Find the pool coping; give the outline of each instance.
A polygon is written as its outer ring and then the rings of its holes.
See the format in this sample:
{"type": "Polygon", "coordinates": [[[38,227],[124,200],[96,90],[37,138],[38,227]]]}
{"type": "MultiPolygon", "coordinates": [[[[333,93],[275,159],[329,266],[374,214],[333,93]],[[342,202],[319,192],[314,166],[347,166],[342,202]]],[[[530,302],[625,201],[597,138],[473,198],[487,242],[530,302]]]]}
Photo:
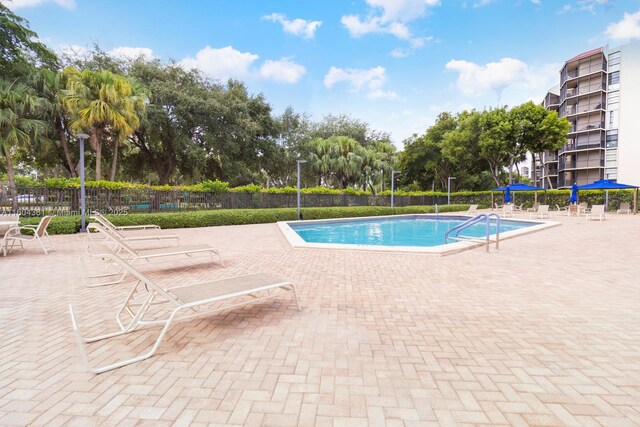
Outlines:
{"type": "MultiPolygon", "coordinates": [[[[375,252],[420,253],[435,255],[448,255],[480,247],[486,246],[485,242],[464,241],[428,247],[408,246],[389,246],[324,243],[311,243],[304,241],[288,224],[306,224],[313,223],[342,222],[358,220],[368,220],[409,217],[432,217],[436,214],[403,214],[401,215],[393,215],[327,219],[296,221],[281,221],[277,222],[279,229],[292,248],[343,250],[375,252]]],[[[513,218],[504,218],[504,220],[532,223],[537,225],[515,230],[500,233],[500,241],[509,239],[555,227],[560,226],[561,222],[513,218]]],[[[439,217],[452,216],[473,218],[464,212],[440,213],[439,217]]],[[[495,248],[495,235],[493,235],[491,247],[495,248]]]]}

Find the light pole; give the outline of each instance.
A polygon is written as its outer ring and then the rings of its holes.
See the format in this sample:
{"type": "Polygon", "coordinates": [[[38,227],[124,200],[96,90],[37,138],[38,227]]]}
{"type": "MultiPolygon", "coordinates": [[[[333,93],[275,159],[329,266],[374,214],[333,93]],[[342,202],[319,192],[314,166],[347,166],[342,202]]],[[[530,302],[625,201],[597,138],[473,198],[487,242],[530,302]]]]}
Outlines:
{"type": "Polygon", "coordinates": [[[448,203],[446,204],[450,205],[450,194],[451,180],[455,180],[457,178],[455,177],[448,177],[448,187],[447,185],[448,203]]]}
{"type": "Polygon", "coordinates": [[[394,197],[395,183],[394,185],[395,178],[395,174],[398,174],[402,172],[398,171],[392,170],[391,173],[391,208],[394,208],[394,197]]]}
{"type": "Polygon", "coordinates": [[[86,200],[85,177],[84,152],[84,141],[89,138],[89,134],[81,133],[76,136],[79,138],[80,150],[79,166],[80,172],[80,187],[81,209],[81,227],[80,231],[85,233],[86,229],[86,200]]]}
{"type": "Polygon", "coordinates": [[[306,160],[297,160],[297,217],[299,221],[301,219],[300,202],[301,176],[300,178],[301,172],[301,164],[303,164],[307,162],[306,160]]]}

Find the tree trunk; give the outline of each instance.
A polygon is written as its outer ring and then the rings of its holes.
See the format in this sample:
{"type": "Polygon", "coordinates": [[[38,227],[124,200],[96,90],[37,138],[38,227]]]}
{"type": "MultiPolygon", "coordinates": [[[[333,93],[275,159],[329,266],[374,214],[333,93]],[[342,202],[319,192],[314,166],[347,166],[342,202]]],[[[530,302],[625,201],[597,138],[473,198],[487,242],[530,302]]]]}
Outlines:
{"type": "Polygon", "coordinates": [[[10,148],[8,148],[5,153],[5,155],[7,166],[7,173],[9,181],[9,192],[12,198],[12,208],[15,213],[18,209],[18,202],[17,191],[15,181],[15,175],[14,171],[10,152],[10,148]]]}
{"type": "Polygon", "coordinates": [[[96,153],[96,157],[95,176],[96,181],[101,180],[101,160],[102,138],[102,129],[97,128],[92,134],[91,137],[91,143],[96,153]]]}
{"type": "Polygon", "coordinates": [[[55,124],[56,128],[57,128],[60,141],[68,167],[69,171],[70,171],[71,177],[77,177],[76,169],[74,167],[71,157],[67,141],[66,134],[64,129],[60,118],[57,118],[55,124]]]}
{"type": "Polygon", "coordinates": [[[114,150],[111,168],[110,179],[110,181],[115,181],[115,179],[117,168],[117,162],[119,147],[119,142],[120,141],[116,140],[114,146],[114,150]]]}

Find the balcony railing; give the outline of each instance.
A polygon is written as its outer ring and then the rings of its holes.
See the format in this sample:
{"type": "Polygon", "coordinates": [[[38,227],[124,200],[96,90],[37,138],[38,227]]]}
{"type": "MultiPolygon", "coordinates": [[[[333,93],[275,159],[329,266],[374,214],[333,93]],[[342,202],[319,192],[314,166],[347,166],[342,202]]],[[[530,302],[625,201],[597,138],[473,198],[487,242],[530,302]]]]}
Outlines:
{"type": "Polygon", "coordinates": [[[603,83],[598,83],[578,86],[574,88],[568,89],[563,89],[563,99],[587,94],[592,93],[597,91],[606,90],[606,83],[602,82],[603,83]]]}
{"type": "Polygon", "coordinates": [[[605,142],[603,139],[602,141],[593,143],[583,144],[569,143],[560,148],[559,154],[563,154],[565,152],[572,151],[589,150],[601,148],[605,148],[605,142]]]}
{"type": "Polygon", "coordinates": [[[560,116],[566,116],[594,111],[607,109],[606,108],[605,104],[602,100],[598,102],[594,102],[586,104],[577,104],[565,107],[561,109],[560,116]]]}
{"type": "Polygon", "coordinates": [[[559,170],[575,169],[594,168],[604,168],[604,159],[600,160],[585,160],[559,161],[559,170]]]}
{"type": "Polygon", "coordinates": [[[598,123],[593,123],[583,124],[578,126],[573,124],[570,128],[569,133],[573,133],[586,132],[596,130],[604,130],[605,128],[605,123],[606,122],[602,121],[598,123]]]}
{"type": "Polygon", "coordinates": [[[562,84],[569,79],[573,79],[591,74],[602,71],[606,71],[606,63],[602,62],[600,63],[594,64],[588,67],[584,67],[576,69],[570,71],[564,70],[561,77],[561,82],[562,84]]]}

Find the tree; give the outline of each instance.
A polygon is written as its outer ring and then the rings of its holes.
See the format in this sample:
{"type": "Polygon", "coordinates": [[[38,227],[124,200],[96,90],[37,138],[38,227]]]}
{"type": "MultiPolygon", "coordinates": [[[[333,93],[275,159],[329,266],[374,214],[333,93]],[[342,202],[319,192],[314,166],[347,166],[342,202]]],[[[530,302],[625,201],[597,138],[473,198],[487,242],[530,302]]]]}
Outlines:
{"type": "Polygon", "coordinates": [[[15,150],[20,146],[24,147],[38,141],[46,131],[47,123],[38,119],[45,107],[45,100],[36,96],[32,89],[21,83],[8,81],[0,78],[0,152],[5,158],[10,190],[13,197],[12,205],[14,210],[18,209],[18,204],[14,170],[12,158],[15,150]]]}
{"type": "Polygon", "coordinates": [[[496,185],[500,186],[501,173],[504,167],[509,165],[511,161],[511,150],[510,146],[513,140],[513,128],[506,108],[502,107],[500,108],[483,111],[481,115],[481,121],[482,133],[480,137],[479,144],[480,151],[479,156],[487,162],[492,177],[496,185]]]}
{"type": "Polygon", "coordinates": [[[50,68],[57,68],[57,58],[53,52],[43,44],[38,41],[38,37],[36,33],[29,29],[28,22],[22,18],[16,15],[3,4],[0,2],[0,75],[5,77],[9,76],[24,75],[31,68],[35,65],[41,65],[50,68]]]}
{"type": "Polygon", "coordinates": [[[70,124],[72,129],[77,132],[86,132],[90,134],[90,142],[96,153],[96,180],[102,179],[101,166],[103,138],[106,130],[119,142],[132,133],[141,124],[137,113],[141,108],[142,100],[133,94],[133,88],[130,82],[124,77],[108,71],[80,71],[74,68],[67,68],[64,73],[68,76],[67,89],[64,93],[64,103],[73,118],[70,124]]]}
{"type": "Polygon", "coordinates": [[[52,135],[50,135],[49,140],[57,140],[59,143],[59,152],[61,153],[63,164],[68,171],[71,177],[77,177],[77,172],[70,153],[68,141],[70,137],[69,121],[64,106],[63,92],[66,86],[66,78],[63,73],[45,69],[39,69],[33,76],[33,84],[38,94],[47,101],[44,118],[54,126],[50,126],[52,135]]]}

